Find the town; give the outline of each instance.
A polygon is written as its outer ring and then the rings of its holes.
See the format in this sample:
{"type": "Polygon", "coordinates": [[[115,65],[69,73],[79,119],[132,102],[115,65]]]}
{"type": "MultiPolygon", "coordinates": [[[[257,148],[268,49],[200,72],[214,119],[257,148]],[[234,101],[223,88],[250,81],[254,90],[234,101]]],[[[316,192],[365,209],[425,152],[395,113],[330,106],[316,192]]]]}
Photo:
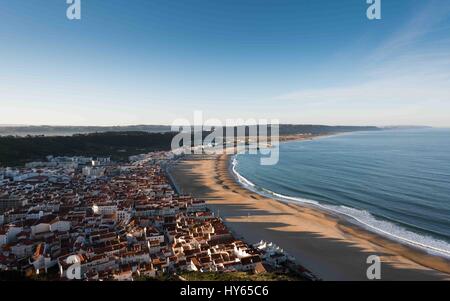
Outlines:
{"type": "Polygon", "coordinates": [[[67,271],[70,266],[67,259],[75,254],[79,260],[80,276],[81,280],[126,280],[149,279],[186,272],[243,272],[255,274],[277,271],[295,270],[303,279],[314,280],[314,276],[304,269],[294,264],[294,259],[274,244],[262,241],[253,246],[236,239],[221,219],[208,209],[205,201],[186,195],[179,195],[166,173],[165,168],[178,158],[171,152],[155,152],[129,157],[129,163],[113,163],[110,158],[70,157],[58,157],[48,156],[46,162],[32,162],[21,168],[0,168],[0,271],[16,271],[28,277],[43,277],[47,280],[68,280],[67,271]]]}

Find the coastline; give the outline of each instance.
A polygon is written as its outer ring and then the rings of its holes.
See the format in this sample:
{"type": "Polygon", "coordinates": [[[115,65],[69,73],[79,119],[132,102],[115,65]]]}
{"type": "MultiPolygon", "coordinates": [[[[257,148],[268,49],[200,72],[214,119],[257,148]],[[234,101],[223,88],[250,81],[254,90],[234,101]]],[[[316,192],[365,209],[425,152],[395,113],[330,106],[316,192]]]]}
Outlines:
{"type": "Polygon", "coordinates": [[[366,271],[369,265],[366,261],[369,255],[379,255],[382,262],[382,280],[450,280],[450,261],[427,253],[369,231],[340,217],[325,211],[301,204],[287,203],[260,195],[241,186],[230,172],[230,155],[199,155],[178,163],[170,169],[171,176],[183,193],[189,193],[198,198],[205,199],[211,209],[222,217],[229,228],[250,243],[256,243],[262,239],[274,242],[293,256],[303,265],[324,280],[367,280],[366,271]]]}
{"type": "Polygon", "coordinates": [[[411,240],[386,231],[370,224],[371,223],[362,220],[356,216],[350,213],[341,211],[330,207],[327,207],[319,202],[311,200],[306,200],[279,194],[268,190],[262,189],[260,192],[252,187],[256,187],[253,183],[240,174],[236,169],[236,154],[230,158],[229,169],[230,175],[234,177],[235,181],[246,189],[250,191],[265,197],[271,198],[280,202],[290,204],[303,206],[325,212],[333,216],[338,217],[359,227],[388,239],[401,243],[428,253],[437,256],[445,258],[446,260],[450,260],[450,255],[449,251],[445,250],[416,241],[411,240]]]}

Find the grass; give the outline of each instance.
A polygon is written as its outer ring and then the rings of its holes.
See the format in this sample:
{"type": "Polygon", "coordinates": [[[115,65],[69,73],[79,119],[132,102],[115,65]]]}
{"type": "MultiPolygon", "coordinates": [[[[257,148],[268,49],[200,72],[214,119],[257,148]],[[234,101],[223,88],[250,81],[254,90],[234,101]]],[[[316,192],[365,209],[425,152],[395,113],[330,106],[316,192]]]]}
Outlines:
{"type": "Polygon", "coordinates": [[[184,272],[179,275],[188,281],[299,281],[303,280],[294,275],[288,274],[276,273],[272,273],[254,274],[243,272],[188,272],[184,272]]]}

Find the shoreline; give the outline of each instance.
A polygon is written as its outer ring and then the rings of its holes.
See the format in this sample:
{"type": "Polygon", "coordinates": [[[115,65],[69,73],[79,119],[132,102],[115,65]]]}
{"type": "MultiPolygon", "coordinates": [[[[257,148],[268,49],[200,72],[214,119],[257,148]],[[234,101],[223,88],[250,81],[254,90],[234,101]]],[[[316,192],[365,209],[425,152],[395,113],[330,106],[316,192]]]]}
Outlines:
{"type": "MultiPolygon", "coordinates": [[[[329,214],[343,220],[372,233],[382,236],[382,237],[412,248],[425,252],[433,256],[441,257],[446,260],[450,260],[450,252],[444,250],[402,237],[396,235],[371,225],[348,213],[339,211],[335,209],[329,208],[317,201],[311,200],[307,200],[301,201],[296,199],[296,197],[292,197],[276,193],[263,188],[261,189],[267,191],[267,194],[260,192],[256,189],[252,189],[252,187],[256,187],[253,183],[239,173],[235,168],[234,161],[237,155],[232,155],[229,160],[229,170],[230,176],[234,178],[235,181],[245,189],[260,195],[263,197],[267,197],[283,203],[295,205],[303,206],[329,214]]],[[[392,223],[387,221],[385,222],[392,223]]]]}
{"type": "MultiPolygon", "coordinates": [[[[313,200],[306,200],[302,201],[295,199],[297,198],[284,195],[262,188],[262,190],[268,191],[266,195],[251,187],[256,187],[255,184],[240,174],[235,168],[234,161],[237,155],[237,154],[230,155],[228,166],[230,175],[240,186],[249,191],[255,193],[263,197],[270,198],[277,201],[288,204],[303,206],[329,214],[350,223],[351,224],[389,240],[417,250],[417,251],[424,252],[429,255],[441,257],[450,262],[450,252],[445,250],[406,238],[393,234],[369,224],[350,214],[329,208],[317,201],[313,200]]],[[[309,141],[320,139],[324,139],[333,137],[352,134],[357,132],[338,132],[336,133],[314,135],[296,135],[280,136],[279,143],[283,143],[309,141]]]]}
{"type": "Polygon", "coordinates": [[[210,209],[222,217],[231,230],[250,243],[255,243],[261,240],[273,241],[296,259],[300,263],[324,280],[367,280],[366,271],[369,265],[366,261],[369,254],[379,255],[382,260],[382,280],[450,280],[450,261],[384,237],[361,227],[329,212],[301,204],[295,204],[266,197],[247,189],[237,182],[234,175],[230,173],[230,155],[197,155],[178,163],[170,169],[171,176],[183,193],[189,193],[198,198],[206,200],[210,209]]]}
{"type": "Polygon", "coordinates": [[[254,185],[251,182],[236,171],[232,162],[235,157],[235,155],[228,157],[228,165],[230,176],[244,189],[261,196],[269,198],[287,205],[299,206],[304,207],[321,212],[339,220],[340,222],[349,224],[350,225],[379,236],[382,238],[409,248],[412,248],[418,252],[423,252],[428,255],[438,257],[446,260],[450,260],[450,254],[443,255],[442,253],[438,254],[432,254],[433,251],[437,253],[441,250],[434,250],[432,246],[422,245],[419,242],[409,241],[404,238],[398,237],[390,233],[378,233],[384,230],[375,228],[372,226],[364,223],[354,216],[327,208],[318,202],[316,204],[312,202],[311,203],[285,199],[288,196],[281,196],[283,195],[275,196],[265,195],[257,191],[245,186],[245,184],[241,182],[238,177],[242,178],[245,181],[254,185]]]}

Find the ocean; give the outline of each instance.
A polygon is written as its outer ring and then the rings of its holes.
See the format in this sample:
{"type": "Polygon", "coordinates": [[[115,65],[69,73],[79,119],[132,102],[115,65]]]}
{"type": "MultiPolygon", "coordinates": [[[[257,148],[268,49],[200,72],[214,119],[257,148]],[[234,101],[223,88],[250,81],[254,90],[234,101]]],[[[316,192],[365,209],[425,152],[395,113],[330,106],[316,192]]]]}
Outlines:
{"type": "Polygon", "coordinates": [[[266,196],[285,201],[308,204],[336,213],[365,228],[398,241],[424,249],[434,254],[450,258],[450,129],[409,129],[368,132],[357,132],[309,140],[280,143],[280,160],[276,166],[262,166],[258,155],[242,154],[236,155],[233,160],[233,170],[238,181],[249,189],[266,196]]]}

